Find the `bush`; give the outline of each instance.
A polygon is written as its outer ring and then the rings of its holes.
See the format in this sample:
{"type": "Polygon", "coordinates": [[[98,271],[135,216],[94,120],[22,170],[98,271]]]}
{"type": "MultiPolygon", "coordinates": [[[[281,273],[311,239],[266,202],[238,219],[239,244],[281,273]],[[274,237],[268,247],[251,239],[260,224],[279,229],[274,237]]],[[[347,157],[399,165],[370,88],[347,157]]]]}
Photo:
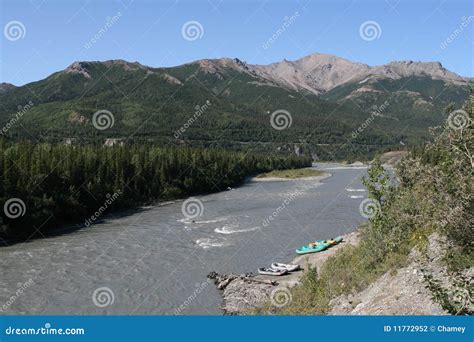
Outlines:
{"type": "MultiPolygon", "coordinates": [[[[305,314],[325,314],[329,309],[329,301],[337,296],[362,290],[385,272],[398,268],[405,264],[410,251],[414,246],[423,251],[427,248],[428,237],[435,231],[446,236],[450,247],[444,259],[457,283],[457,291],[466,291],[465,285],[467,284],[469,293],[473,292],[472,285],[455,279],[465,279],[460,275],[463,269],[474,266],[474,221],[473,180],[474,159],[471,151],[474,147],[473,120],[474,98],[472,94],[460,113],[463,116],[460,127],[453,125],[451,113],[445,127],[431,130],[435,137],[433,142],[410,153],[397,167],[395,176],[398,186],[393,186],[390,177],[376,158],[368,170],[368,176],[362,180],[368,191],[368,196],[375,210],[367,225],[361,228],[362,236],[360,245],[343,247],[335,256],[330,257],[322,267],[319,276],[313,271],[308,271],[303,275],[301,284],[293,289],[293,302],[289,308],[284,308],[285,312],[305,314]]],[[[457,294],[448,293],[432,278],[427,277],[426,281],[434,296],[448,312],[455,314],[463,314],[467,309],[447,300],[457,294]]]]}

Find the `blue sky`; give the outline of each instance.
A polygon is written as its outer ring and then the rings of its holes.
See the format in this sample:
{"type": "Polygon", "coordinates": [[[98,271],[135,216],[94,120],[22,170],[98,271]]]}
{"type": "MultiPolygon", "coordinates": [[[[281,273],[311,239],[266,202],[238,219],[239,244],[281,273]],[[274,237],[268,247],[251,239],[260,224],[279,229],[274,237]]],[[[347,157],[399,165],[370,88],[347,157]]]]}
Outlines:
{"type": "Polygon", "coordinates": [[[398,60],[440,61],[447,68],[464,76],[474,76],[474,0],[435,1],[421,0],[296,1],[206,0],[202,1],[100,0],[93,1],[65,0],[0,0],[0,21],[2,32],[0,39],[0,81],[20,85],[44,78],[78,60],[96,60],[123,59],[151,66],[172,66],[204,58],[235,57],[250,63],[264,64],[284,59],[293,60],[315,52],[330,53],[355,61],[376,65],[398,60]],[[182,35],[183,24],[191,21],[197,22],[198,37],[182,35]],[[375,36],[365,36],[360,33],[360,26],[367,21],[375,22],[375,36]]]}

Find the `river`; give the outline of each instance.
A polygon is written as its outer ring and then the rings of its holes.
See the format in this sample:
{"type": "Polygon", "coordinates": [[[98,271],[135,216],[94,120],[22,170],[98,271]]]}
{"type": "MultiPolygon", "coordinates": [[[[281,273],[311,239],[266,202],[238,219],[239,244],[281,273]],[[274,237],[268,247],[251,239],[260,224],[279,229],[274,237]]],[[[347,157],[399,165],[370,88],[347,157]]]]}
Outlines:
{"type": "Polygon", "coordinates": [[[148,207],[131,215],[107,219],[101,223],[71,233],[0,248],[0,309],[6,314],[221,314],[221,298],[216,287],[205,280],[209,271],[226,272],[256,272],[259,267],[268,265],[273,261],[288,262],[294,258],[296,248],[313,240],[328,238],[353,231],[364,219],[359,212],[359,205],[366,195],[359,178],[367,171],[364,167],[346,167],[336,164],[320,164],[315,166],[332,174],[330,178],[317,182],[310,180],[272,181],[252,181],[229,191],[196,197],[195,207],[201,215],[193,219],[183,215],[183,201],[148,207]]]}

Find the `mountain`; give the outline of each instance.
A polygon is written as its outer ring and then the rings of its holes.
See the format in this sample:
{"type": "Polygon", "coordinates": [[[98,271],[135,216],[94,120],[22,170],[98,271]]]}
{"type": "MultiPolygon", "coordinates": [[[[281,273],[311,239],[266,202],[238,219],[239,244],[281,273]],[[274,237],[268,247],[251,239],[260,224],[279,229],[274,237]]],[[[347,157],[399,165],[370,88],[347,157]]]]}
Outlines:
{"type": "Polygon", "coordinates": [[[14,85],[9,83],[3,83],[5,82],[1,83],[0,84],[0,93],[3,93],[15,88],[17,87],[15,86],[14,85]]]}
{"type": "Polygon", "coordinates": [[[315,94],[321,94],[345,83],[360,82],[365,83],[370,80],[378,80],[387,79],[396,80],[409,77],[428,77],[435,80],[441,80],[450,84],[465,85],[469,84],[469,79],[460,76],[447,70],[438,62],[418,62],[408,61],[392,62],[386,65],[371,67],[365,64],[355,63],[333,55],[323,54],[313,54],[294,61],[284,61],[267,65],[246,65],[249,70],[262,77],[273,81],[281,86],[308,91],[315,94]]]}
{"type": "Polygon", "coordinates": [[[69,137],[84,142],[102,142],[106,139],[124,139],[130,141],[150,141],[160,144],[187,144],[195,146],[214,146],[242,149],[251,147],[259,150],[300,151],[307,152],[324,159],[334,159],[369,156],[376,151],[399,147],[400,143],[417,143],[427,138],[427,128],[440,123],[445,117],[444,110],[450,103],[459,104],[467,98],[469,80],[445,69],[438,62],[396,62],[374,67],[326,54],[313,54],[294,61],[283,61],[266,65],[251,65],[236,58],[205,59],[174,67],[156,68],[121,60],[98,62],[76,62],[42,80],[0,92],[0,124],[5,124],[18,112],[18,106],[34,103],[21,117],[21,125],[14,125],[5,134],[14,139],[37,139],[41,141],[62,141],[69,137]],[[92,124],[94,113],[100,110],[111,111],[114,125],[104,130],[95,129],[92,124]],[[278,110],[288,111],[291,116],[291,126],[282,130],[273,129],[270,120],[271,114],[278,110]],[[376,120],[372,114],[378,112],[376,120]],[[370,124],[364,126],[371,117],[370,124]],[[363,126],[363,133],[358,131],[363,126]]]}

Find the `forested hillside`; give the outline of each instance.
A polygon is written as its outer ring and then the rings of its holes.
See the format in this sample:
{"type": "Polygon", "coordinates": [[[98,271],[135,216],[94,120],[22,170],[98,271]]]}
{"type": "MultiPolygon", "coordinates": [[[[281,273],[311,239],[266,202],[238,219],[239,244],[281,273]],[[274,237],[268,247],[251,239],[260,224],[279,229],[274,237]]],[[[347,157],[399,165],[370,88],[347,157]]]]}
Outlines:
{"type": "Polygon", "coordinates": [[[245,177],[258,173],[279,169],[307,167],[311,165],[310,158],[291,156],[271,156],[252,153],[239,153],[216,149],[212,150],[181,148],[159,148],[141,145],[136,145],[125,147],[74,146],[22,143],[11,144],[0,140],[0,203],[4,209],[1,213],[3,223],[0,233],[0,237],[28,238],[33,235],[45,234],[67,223],[87,224],[86,219],[94,215],[101,207],[100,216],[111,212],[161,200],[178,199],[186,196],[224,190],[243,181],[245,177]]]}
{"type": "MultiPolygon", "coordinates": [[[[375,153],[421,143],[429,138],[427,127],[442,123],[445,107],[452,102],[457,106],[467,98],[467,80],[457,76],[458,81],[435,78],[423,73],[392,78],[362,74],[368,79],[353,79],[322,93],[286,83],[290,77],[303,78],[306,82],[325,77],[327,69],[338,75],[337,65],[331,58],[328,63],[318,54],[303,60],[307,69],[298,69],[298,62],[282,62],[277,65],[253,66],[236,59],[203,60],[170,68],[155,68],[119,60],[100,62],[77,62],[45,79],[19,87],[9,87],[0,93],[0,126],[8,126],[8,130],[0,133],[8,139],[58,143],[73,137],[80,144],[102,144],[107,138],[124,139],[126,143],[139,142],[152,142],[159,145],[188,145],[194,147],[221,147],[245,151],[248,147],[264,152],[294,152],[294,144],[303,147],[303,152],[322,160],[369,160],[375,153]],[[94,113],[105,111],[111,114],[106,128],[98,130],[94,125],[94,113]],[[277,111],[285,111],[285,116],[280,116],[283,126],[276,128],[271,115],[277,111]],[[274,71],[270,78],[268,68],[274,71]],[[177,134],[184,125],[185,130],[177,134]]],[[[441,66],[438,72],[447,72],[441,66]]]]}

